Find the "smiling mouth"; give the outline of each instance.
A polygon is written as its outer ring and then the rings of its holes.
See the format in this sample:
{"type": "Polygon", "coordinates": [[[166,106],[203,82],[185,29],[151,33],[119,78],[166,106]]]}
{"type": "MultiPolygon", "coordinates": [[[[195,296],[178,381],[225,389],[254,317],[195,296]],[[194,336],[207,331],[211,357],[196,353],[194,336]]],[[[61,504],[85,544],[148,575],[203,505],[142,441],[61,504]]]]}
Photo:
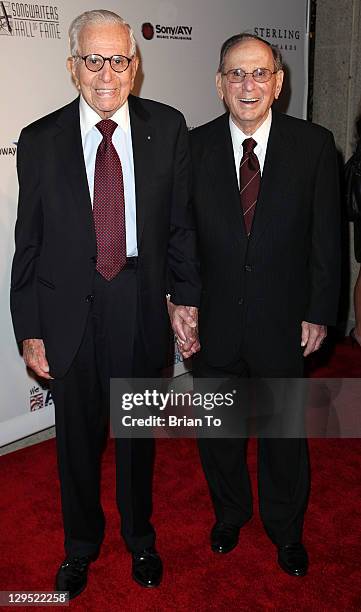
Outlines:
{"type": "Polygon", "coordinates": [[[248,99],[246,98],[240,98],[239,101],[246,104],[253,104],[259,101],[261,99],[257,98],[248,99]]]}
{"type": "Polygon", "coordinates": [[[116,89],[105,89],[101,88],[103,89],[96,89],[96,93],[99,95],[104,96],[102,95],[107,96],[112,95],[115,93],[116,89]]]}

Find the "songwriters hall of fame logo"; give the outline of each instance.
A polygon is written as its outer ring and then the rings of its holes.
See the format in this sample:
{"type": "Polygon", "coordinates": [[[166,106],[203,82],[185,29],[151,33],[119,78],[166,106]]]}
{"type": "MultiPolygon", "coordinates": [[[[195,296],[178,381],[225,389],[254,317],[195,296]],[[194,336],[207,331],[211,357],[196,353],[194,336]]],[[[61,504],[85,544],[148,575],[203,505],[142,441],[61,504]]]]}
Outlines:
{"type": "Polygon", "coordinates": [[[47,407],[53,405],[53,401],[52,396],[50,390],[44,390],[38,386],[33,386],[30,390],[30,410],[31,412],[39,410],[47,407]]]}
{"type": "Polygon", "coordinates": [[[60,39],[61,37],[58,7],[56,6],[35,4],[25,4],[17,2],[0,1],[0,35],[5,36],[44,39],[60,39]]]}

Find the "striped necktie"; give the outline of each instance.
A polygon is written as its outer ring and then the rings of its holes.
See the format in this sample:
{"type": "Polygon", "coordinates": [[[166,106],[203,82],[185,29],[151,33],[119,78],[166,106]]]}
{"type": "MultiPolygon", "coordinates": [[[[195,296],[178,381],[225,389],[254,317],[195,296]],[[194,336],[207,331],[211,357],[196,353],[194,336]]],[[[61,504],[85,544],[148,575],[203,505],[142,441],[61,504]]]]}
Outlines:
{"type": "Polygon", "coordinates": [[[242,144],[243,148],[243,156],[240,165],[240,196],[243,213],[246,232],[248,237],[250,234],[256,205],[260,186],[260,169],[259,162],[254,150],[257,144],[253,138],[249,138],[244,140],[242,144]]]}

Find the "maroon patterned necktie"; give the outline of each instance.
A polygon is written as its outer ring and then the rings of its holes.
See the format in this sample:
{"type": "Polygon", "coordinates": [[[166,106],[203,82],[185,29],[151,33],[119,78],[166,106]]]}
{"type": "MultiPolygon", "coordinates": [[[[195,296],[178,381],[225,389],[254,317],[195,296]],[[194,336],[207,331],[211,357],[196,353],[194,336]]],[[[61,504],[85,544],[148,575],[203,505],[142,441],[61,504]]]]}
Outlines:
{"type": "Polygon", "coordinates": [[[243,212],[244,220],[247,236],[250,235],[256,205],[260,186],[260,169],[259,162],[254,150],[257,144],[253,138],[249,138],[244,140],[242,144],[243,148],[243,156],[240,165],[240,195],[243,212]]]}
{"type": "Polygon", "coordinates": [[[124,189],[122,168],[120,160],[112,141],[112,136],[117,126],[115,122],[109,119],[100,121],[96,126],[104,138],[99,145],[96,156],[94,183],[93,213],[95,226],[97,246],[97,262],[96,269],[108,281],[115,277],[124,267],[126,263],[126,237],[124,189]]]}

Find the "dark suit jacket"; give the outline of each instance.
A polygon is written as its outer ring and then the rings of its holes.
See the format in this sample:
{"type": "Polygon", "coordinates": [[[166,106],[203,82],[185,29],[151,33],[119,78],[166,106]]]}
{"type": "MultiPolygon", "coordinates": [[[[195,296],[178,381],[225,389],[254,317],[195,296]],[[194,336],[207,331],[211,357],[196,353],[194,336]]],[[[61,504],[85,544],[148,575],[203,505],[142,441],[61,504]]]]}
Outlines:
{"type": "MultiPolygon", "coordinates": [[[[11,308],[16,338],[19,342],[27,338],[43,338],[52,376],[59,377],[67,371],[80,344],[89,310],[96,262],[96,239],[80,134],[79,99],[35,122],[22,131],[18,145],[19,204],[16,228],[16,249],[13,264],[11,290],[11,308]]],[[[183,115],[174,109],[159,103],[130,96],[129,103],[135,173],[138,255],[137,283],[144,338],[150,358],[156,367],[163,366],[167,347],[169,329],[165,295],[168,291],[176,304],[197,305],[199,298],[198,272],[194,252],[194,232],[189,210],[190,177],[188,137],[183,115]]]]}
{"type": "Polygon", "coordinates": [[[222,367],[231,364],[244,353],[258,371],[270,373],[294,371],[302,360],[301,339],[301,321],[331,325],[335,323],[337,313],[340,269],[340,239],[337,160],[333,136],[327,129],[274,111],[259,195],[250,240],[245,234],[231,138],[228,113],[191,132],[195,217],[198,236],[202,284],[200,312],[200,337],[204,359],[211,365],[222,367]]]}

